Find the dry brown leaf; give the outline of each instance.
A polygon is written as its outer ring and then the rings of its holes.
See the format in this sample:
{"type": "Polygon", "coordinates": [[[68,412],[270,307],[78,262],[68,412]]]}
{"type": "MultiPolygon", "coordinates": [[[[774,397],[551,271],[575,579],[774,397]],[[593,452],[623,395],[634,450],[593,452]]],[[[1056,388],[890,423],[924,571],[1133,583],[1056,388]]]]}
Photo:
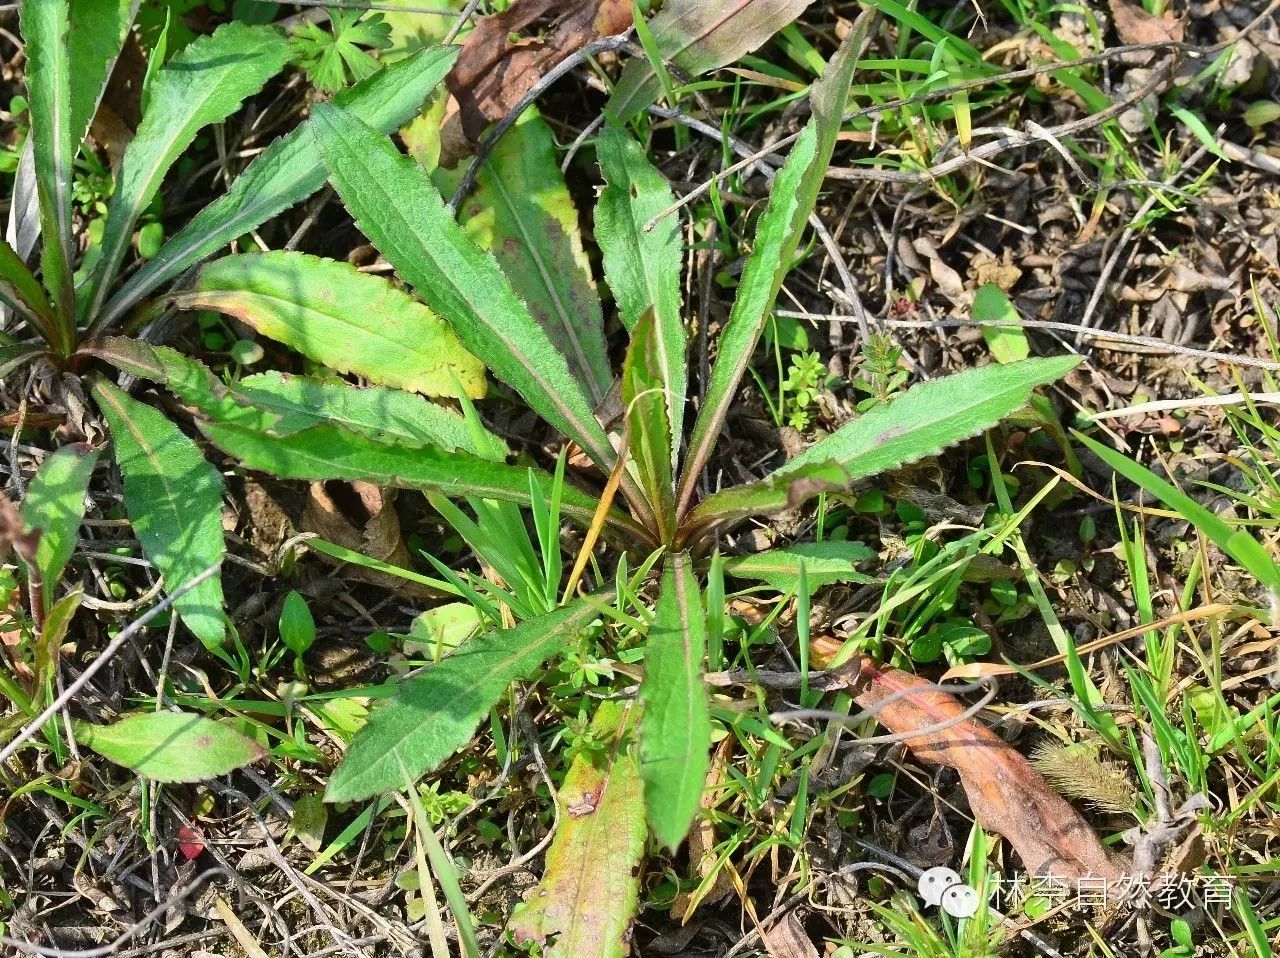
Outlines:
{"type": "MultiPolygon", "coordinates": [[[[1023,755],[972,717],[949,727],[906,739],[905,743],[917,759],[957,770],[975,818],[982,827],[1007,839],[1032,874],[1052,874],[1068,882],[1087,877],[1118,880],[1125,869],[1103,846],[1080,814],[1050,786],[1023,755]]],[[[908,734],[952,719],[964,713],[964,707],[955,697],[934,690],[926,679],[898,669],[879,666],[862,656],[858,675],[850,688],[862,709],[880,705],[896,693],[906,693],[903,697],[886,703],[876,714],[876,720],[894,734],[908,734]]],[[[815,641],[815,660],[829,658],[838,647],[829,640],[815,641]]]]}
{"type": "MultiPolygon", "coordinates": [[[[311,482],[302,519],[303,529],[331,542],[379,561],[405,568],[410,568],[410,556],[402,538],[399,520],[393,505],[394,491],[364,482],[311,482]]],[[[406,595],[417,597],[430,597],[437,594],[420,585],[390,574],[334,560],[317,553],[328,562],[344,566],[344,575],[406,595]]]]}
{"type": "Polygon", "coordinates": [[[1140,44],[1182,42],[1185,36],[1185,22],[1167,10],[1160,16],[1152,15],[1138,5],[1129,3],[1124,0],[1108,0],[1117,33],[1124,44],[1140,44]]]}
{"type": "Polygon", "coordinates": [[[452,168],[462,156],[468,155],[487,125],[506,115],[545,73],[575,51],[601,37],[620,33],[632,25],[632,2],[622,0],[517,0],[505,11],[479,20],[463,42],[457,63],[447,79],[450,99],[441,131],[441,165],[452,168]]]}
{"type": "Polygon", "coordinates": [[[762,931],[762,940],[770,958],[820,958],[819,953],[805,931],[803,925],[794,912],[788,912],[785,916],[767,930],[762,931]]]}

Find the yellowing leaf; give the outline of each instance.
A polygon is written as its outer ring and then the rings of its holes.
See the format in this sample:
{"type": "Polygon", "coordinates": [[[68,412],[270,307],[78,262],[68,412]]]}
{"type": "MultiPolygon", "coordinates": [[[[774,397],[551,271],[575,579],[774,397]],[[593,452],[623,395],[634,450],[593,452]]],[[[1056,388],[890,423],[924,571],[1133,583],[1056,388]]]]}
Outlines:
{"type": "Polygon", "coordinates": [[[641,864],[646,836],[644,799],[638,765],[634,752],[626,748],[627,728],[635,712],[618,701],[601,701],[592,723],[593,733],[612,744],[603,754],[581,754],[574,760],[559,791],[560,823],[546,857],[543,878],[514,915],[509,927],[518,943],[542,942],[544,958],[619,958],[629,954],[630,924],[637,905],[641,864]]]}
{"type": "Polygon", "coordinates": [[[294,252],[273,252],[224,257],[204,266],[193,288],[176,297],[182,307],[213,309],[234,316],[266,335],[337,371],[355,373],[380,384],[432,395],[454,395],[456,379],[473,398],[485,395],[484,366],[466,351],[448,326],[429,309],[381,277],[363,273],[347,264],[294,252]]]}

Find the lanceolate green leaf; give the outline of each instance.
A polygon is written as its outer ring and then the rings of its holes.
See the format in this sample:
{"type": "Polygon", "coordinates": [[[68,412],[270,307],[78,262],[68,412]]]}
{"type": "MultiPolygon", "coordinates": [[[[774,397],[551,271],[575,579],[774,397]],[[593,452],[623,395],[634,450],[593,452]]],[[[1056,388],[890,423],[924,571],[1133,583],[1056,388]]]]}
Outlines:
{"type": "Polygon", "coordinates": [[[895,399],[856,418],[791,461],[769,477],[784,481],[810,466],[830,459],[846,469],[852,482],[941,452],[944,448],[981,433],[1029,403],[1034,388],[1055,381],[1071,370],[1080,361],[1078,356],[1058,356],[983,367],[917,385],[895,399]]]}
{"type": "Polygon", "coordinates": [[[479,436],[461,415],[431,401],[399,390],[380,387],[359,388],[343,382],[269,372],[247,377],[232,387],[232,393],[237,401],[269,412],[279,417],[268,429],[272,434],[282,436],[325,423],[335,424],[375,441],[416,448],[434,445],[447,451],[460,450],[488,459],[494,444],[505,451],[502,441],[486,429],[479,436]]]}
{"type": "Polygon", "coordinates": [[[565,358],[594,403],[603,399],[613,380],[604,340],[602,310],[579,233],[578,215],[559,168],[552,132],[532,108],[500,139],[480,171],[476,189],[460,211],[466,230],[480,245],[492,251],[516,292],[565,358]]]}
{"type": "Polygon", "coordinates": [[[331,802],[355,801],[402,787],[402,766],[414,779],[434,768],[469,741],[479,723],[513,682],[533,675],[546,660],[569,645],[597,616],[596,608],[581,600],[527,621],[513,629],[490,632],[470,640],[420,677],[403,682],[393,699],[373,711],[365,728],[355,737],[343,761],[330,780],[324,799],[331,802]]]}
{"type": "MultiPolygon", "coordinates": [[[[666,0],[661,9],[648,23],[657,53],[688,76],[696,76],[734,61],[759,47],[802,13],[811,0],[666,0]]],[[[653,64],[646,58],[636,58],[628,63],[605,110],[617,123],[625,122],[654,102],[662,91],[653,64]]]]}
{"type": "Polygon", "coordinates": [[[228,725],[194,714],[163,711],[130,715],[110,725],[96,725],[85,722],[73,723],[77,741],[113,762],[128,768],[151,780],[168,783],[191,783],[218,777],[264,757],[265,751],[255,742],[228,725]]]}
{"type": "Polygon", "coordinates": [[[272,371],[247,377],[227,387],[201,363],[170,348],[121,337],[105,337],[81,349],[129,373],[165,386],[183,401],[218,422],[230,423],[273,436],[286,436],[322,424],[335,424],[376,442],[418,448],[431,444],[446,450],[460,449],[488,459],[505,457],[507,450],[500,440],[481,425],[468,423],[463,416],[421,397],[400,390],[381,387],[358,387],[336,379],[323,380],[272,371]]]}
{"type": "Polygon", "coordinates": [[[724,559],[724,571],[738,578],[763,581],[782,592],[794,592],[800,588],[800,566],[804,566],[807,586],[811,592],[821,586],[841,582],[870,582],[872,578],[856,570],[856,563],[875,560],[877,553],[859,541],[823,541],[769,550],[749,556],[724,559]]]}
{"type": "Polygon", "coordinates": [[[71,67],[70,88],[70,130],[73,149],[78,148],[89,128],[106,85],[111,69],[120,51],[141,0],[74,0],[70,6],[70,30],[68,44],[71,67]]]}
{"type": "Polygon", "coordinates": [[[73,68],[68,55],[69,10],[67,0],[24,0],[21,9],[21,28],[26,44],[26,72],[29,96],[36,179],[38,184],[41,232],[44,236],[42,263],[44,278],[60,317],[52,347],[64,355],[72,348],[69,318],[74,307],[71,266],[71,183],[74,154],[70,123],[70,75],[73,68]]]}
{"type": "Polygon", "coordinates": [[[666,559],[658,602],[646,645],[645,674],[639,693],[645,709],[641,721],[641,765],[648,816],[653,833],[664,846],[674,851],[681,843],[698,810],[700,797],[710,765],[709,752],[711,731],[707,693],[702,681],[706,624],[698,586],[688,555],[678,554],[666,559]]]}
{"type": "Polygon", "coordinates": [[[690,507],[697,481],[722,430],[725,418],[792,261],[806,223],[813,209],[835,145],[859,52],[869,21],[864,18],[836,52],[821,79],[814,83],[810,97],[813,114],[771,186],[769,203],[757,227],[754,248],[744,268],[730,317],[719,339],[717,357],[690,442],[677,498],[679,514],[683,515],[690,507]]]}
{"type": "Polygon", "coordinates": [[[34,361],[43,356],[48,357],[49,353],[41,344],[33,342],[0,345],[0,380],[15,370],[34,361]]]}
{"type": "Polygon", "coordinates": [[[134,138],[127,147],[110,205],[87,315],[97,314],[124,259],[136,221],[155,196],[167,171],[203,127],[222,121],[240,107],[243,100],[259,91],[266,81],[282,69],[288,57],[288,46],[283,36],[271,27],[253,27],[234,21],[223,25],[211,35],[195,40],[153,76],[147,111],[134,138]]]}
{"type": "Polygon", "coordinates": [[[46,342],[55,344],[57,337],[57,326],[52,307],[44,290],[27,266],[7,242],[0,241],[0,302],[24,317],[46,342]]]}
{"type": "Polygon", "coordinates": [[[358,225],[424,301],[445,319],[472,353],[481,359],[496,376],[518,391],[535,411],[561,432],[578,443],[602,469],[609,469],[615,456],[583,390],[571,374],[566,361],[511,288],[491,254],[479,248],[456,223],[426,172],[358,119],[342,110],[318,105],[313,117],[316,138],[335,186],[358,225]]]}
{"type": "MultiPolygon", "coordinates": [[[[174,591],[223,559],[224,551],[221,504],[222,480],[217,470],[204,459],[197,446],[160,412],[133,399],[103,380],[94,385],[93,394],[110,430],[123,483],[125,508],[146,556],[163,575],[166,588],[174,591]]],[[[175,605],[183,622],[208,648],[219,648],[225,637],[221,580],[216,573],[177,599],[175,605]]]]}
{"type": "Polygon", "coordinates": [[[847,488],[852,479],[849,470],[834,461],[822,460],[807,463],[782,475],[778,472],[758,482],[731,487],[708,496],[691,511],[683,527],[692,530],[711,525],[727,525],[748,517],[773,514],[797,507],[818,493],[825,491],[837,491],[847,488]]]}
{"type": "MultiPolygon", "coordinates": [[[[158,254],[140,268],[111,300],[93,324],[94,330],[107,327],[157,287],[261,224],[318,191],[328,176],[307,120],[289,134],[273,142],[233,183],[226,194],[206,207],[162,247],[158,254]]],[[[333,103],[347,109],[383,134],[389,132],[414,114],[451,68],[459,48],[450,46],[423,49],[334,96],[333,103]]]]}
{"type": "Polygon", "coordinates": [[[631,453],[637,468],[641,486],[653,509],[662,541],[669,546],[675,534],[674,483],[672,468],[672,434],[659,338],[653,311],[647,311],[635,328],[622,373],[621,396],[629,430],[631,453]]]}
{"type": "Polygon", "coordinates": [[[379,384],[431,395],[453,395],[460,384],[469,396],[480,398],[485,392],[484,367],[464,349],[453,332],[431,311],[384,278],[361,272],[349,264],[295,252],[273,252],[222,257],[204,266],[192,287],[174,298],[182,308],[206,308],[232,315],[266,335],[337,371],[355,373],[379,384]]]}
{"type": "Polygon", "coordinates": [[[1118,452],[1073,429],[1074,435],[1110,467],[1176,511],[1274,593],[1280,596],[1280,567],[1258,540],[1243,529],[1236,529],[1182,492],[1170,482],[1118,452]]]}
{"type": "Polygon", "coordinates": [[[45,610],[51,606],[55,597],[55,589],[74,551],[78,531],[85,515],[85,497],[98,454],[85,443],[77,443],[60,448],[43,463],[30,484],[22,505],[22,513],[27,530],[37,529],[41,532],[36,551],[36,565],[43,583],[45,610]]]}
{"type": "Polygon", "coordinates": [[[556,833],[547,854],[543,877],[512,918],[509,928],[519,943],[541,942],[543,958],[622,958],[630,953],[630,926],[637,904],[646,833],[643,787],[634,750],[628,748],[628,728],[639,709],[616,701],[600,701],[591,726],[593,736],[609,745],[607,749],[582,751],[574,760],[556,797],[561,810],[556,833]]]}
{"type": "Polygon", "coordinates": [[[674,201],[669,187],[661,173],[649,162],[642,147],[623,130],[606,127],[597,140],[597,153],[607,184],[596,207],[595,234],[602,251],[607,279],[616,301],[623,324],[632,331],[645,312],[652,309],[655,321],[654,336],[663,380],[668,390],[668,414],[676,447],[683,428],[683,414],[687,385],[686,339],[681,314],[680,283],[681,247],[678,218],[670,217],[660,220],[652,230],[646,231],[645,224],[674,201]]]}
{"type": "MultiPolygon", "coordinates": [[[[541,471],[489,461],[461,452],[447,452],[432,446],[417,448],[381,444],[332,425],[319,426],[279,438],[235,425],[207,421],[200,427],[213,443],[248,466],[285,478],[317,480],[363,480],[390,486],[440,492],[450,497],[477,497],[528,505],[531,499],[529,475],[531,471],[544,498],[550,499],[554,478],[541,471]]],[[[562,491],[561,508],[564,516],[582,525],[590,525],[598,500],[566,485],[562,491]]],[[[610,524],[633,535],[644,535],[639,526],[616,510],[609,517],[610,524]]]]}

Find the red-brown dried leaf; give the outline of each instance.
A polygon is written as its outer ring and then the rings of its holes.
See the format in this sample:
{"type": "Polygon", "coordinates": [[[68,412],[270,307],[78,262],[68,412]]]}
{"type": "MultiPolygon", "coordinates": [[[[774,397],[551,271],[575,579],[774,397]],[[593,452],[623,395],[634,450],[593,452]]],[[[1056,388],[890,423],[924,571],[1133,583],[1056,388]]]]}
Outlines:
{"type": "Polygon", "coordinates": [[[446,81],[451,97],[441,131],[441,164],[450,168],[469,151],[488,125],[506,115],[545,73],[577,50],[601,37],[620,33],[632,25],[632,0],[519,0],[501,13],[480,19],[463,43],[458,61],[446,81]]]}
{"type": "MultiPolygon", "coordinates": [[[[1032,874],[1051,874],[1070,883],[1084,877],[1119,879],[1125,868],[1106,850],[1080,814],[1056,792],[1017,750],[972,717],[950,727],[907,739],[905,743],[917,759],[957,770],[975,818],[982,827],[1007,839],[1032,874]]],[[[876,714],[877,721],[896,734],[908,734],[952,719],[964,712],[964,707],[955,697],[932,689],[928,680],[901,670],[879,666],[863,656],[859,673],[850,688],[862,709],[879,705],[895,693],[906,691],[906,696],[886,704],[876,714]]],[[[816,649],[829,655],[834,649],[816,649]]]]}

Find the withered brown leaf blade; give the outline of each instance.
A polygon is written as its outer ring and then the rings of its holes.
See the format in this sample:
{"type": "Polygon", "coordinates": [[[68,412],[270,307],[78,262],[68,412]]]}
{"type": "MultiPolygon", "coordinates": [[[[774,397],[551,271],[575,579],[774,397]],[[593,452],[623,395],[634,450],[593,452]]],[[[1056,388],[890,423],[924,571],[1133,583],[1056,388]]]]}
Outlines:
{"type": "Polygon", "coordinates": [[[1068,882],[1087,877],[1118,880],[1124,871],[1123,864],[1106,849],[1083,817],[1055,791],[1020,752],[972,717],[940,731],[930,728],[962,714],[965,708],[954,696],[936,691],[928,680],[898,669],[879,666],[863,656],[860,671],[852,689],[856,702],[863,708],[876,707],[900,691],[908,694],[881,707],[875,719],[893,733],[904,734],[926,729],[923,735],[906,739],[906,745],[917,759],[957,770],[975,818],[982,827],[1008,839],[1030,873],[1053,876],[1068,882]]]}
{"type": "Polygon", "coordinates": [[[478,20],[474,29],[466,36],[457,63],[446,80],[451,97],[441,131],[441,166],[451,167],[470,150],[488,125],[506,115],[544,74],[574,52],[596,39],[622,32],[632,25],[632,0],[518,0],[503,12],[478,20]]]}

